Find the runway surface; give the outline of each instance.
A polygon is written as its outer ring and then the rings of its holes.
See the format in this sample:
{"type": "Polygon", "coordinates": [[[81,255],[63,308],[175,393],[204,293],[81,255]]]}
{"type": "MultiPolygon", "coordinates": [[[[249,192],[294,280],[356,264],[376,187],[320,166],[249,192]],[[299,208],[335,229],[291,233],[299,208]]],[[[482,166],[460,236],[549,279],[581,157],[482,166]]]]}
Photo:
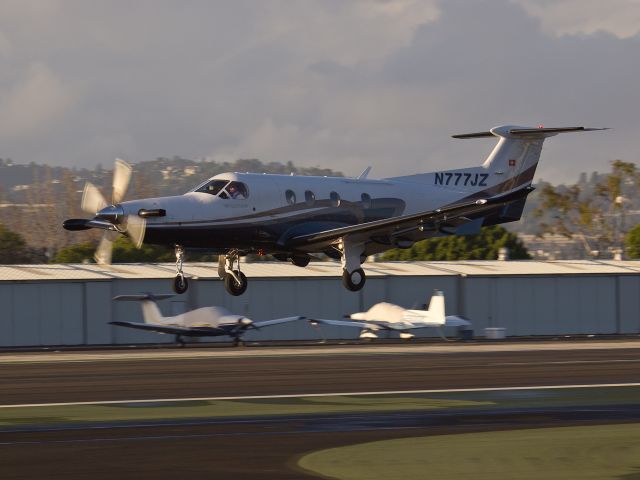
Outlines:
{"type": "Polygon", "coordinates": [[[586,343],[553,344],[553,351],[545,344],[515,345],[511,351],[479,351],[460,345],[441,353],[426,346],[415,348],[364,346],[342,348],[308,347],[304,349],[279,349],[251,348],[209,352],[172,350],[135,353],[112,352],[96,358],[90,353],[0,356],[0,385],[2,389],[0,404],[41,403],[258,395],[305,394],[343,392],[388,391],[451,388],[470,388],[575,384],[640,382],[640,344],[624,342],[604,349],[602,343],[594,342],[591,350],[586,343]],[[63,359],[72,354],[73,362],[63,359]],[[11,363],[2,365],[9,358],[11,363]]]}
{"type": "MultiPolygon", "coordinates": [[[[240,396],[291,395],[505,387],[580,384],[640,383],[640,346],[637,342],[523,344],[477,345],[446,345],[447,350],[421,345],[334,347],[308,347],[301,349],[263,349],[170,350],[136,353],[120,352],[0,355],[0,401],[1,405],[240,396]]],[[[568,405],[551,409],[483,410],[448,412],[389,412],[361,414],[295,415],[273,417],[185,420],[169,423],[128,424],[46,428],[30,432],[0,431],[0,467],[3,478],[149,478],[309,478],[295,468],[296,457],[317,449],[381,439],[445,433],[592,423],[640,421],[639,400],[633,405],[577,409],[568,405]]]]}

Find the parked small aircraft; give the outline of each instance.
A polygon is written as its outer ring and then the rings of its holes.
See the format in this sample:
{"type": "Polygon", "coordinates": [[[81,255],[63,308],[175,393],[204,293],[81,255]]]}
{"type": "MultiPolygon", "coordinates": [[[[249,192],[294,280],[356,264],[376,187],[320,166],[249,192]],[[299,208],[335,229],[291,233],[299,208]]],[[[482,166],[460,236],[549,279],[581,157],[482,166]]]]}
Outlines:
{"type": "Polygon", "coordinates": [[[577,127],[557,128],[498,126],[489,131],[453,136],[460,139],[498,137],[498,143],[484,163],[479,166],[373,180],[367,178],[369,167],[357,178],[296,176],[237,173],[225,173],[214,176],[184,195],[123,201],[132,170],[126,162],[117,159],[114,170],[112,201],[110,205],[94,185],[87,183],[83,192],[82,209],[95,217],[88,219],[69,219],[62,224],[66,230],[102,229],[106,231],[95,255],[97,263],[110,263],[113,235],[126,234],[139,246],[143,243],[174,246],[176,255],[176,275],[173,285],[175,293],[184,293],[189,285],[182,271],[186,248],[205,249],[219,254],[218,273],[230,295],[241,295],[247,289],[247,279],[240,269],[240,257],[250,253],[271,254],[277,259],[305,267],[313,254],[323,253],[342,262],[344,287],[355,292],[365,285],[365,273],[360,266],[368,256],[396,247],[407,248],[420,240],[436,236],[477,233],[482,226],[495,225],[520,219],[539,159],[544,139],[561,133],[603,129],[577,127]]]}
{"type": "Polygon", "coordinates": [[[244,316],[233,314],[223,307],[212,306],[195,309],[175,316],[163,317],[155,301],[173,297],[175,294],[156,294],[147,293],[138,295],[120,295],[113,298],[113,300],[126,301],[141,301],[144,323],[137,322],[115,321],[109,323],[113,325],[176,335],[176,342],[184,345],[183,337],[230,336],[233,340],[235,346],[242,342],[242,336],[250,329],[258,329],[269,326],[303,320],[304,317],[296,316],[256,322],[244,316]]]}
{"type": "Polygon", "coordinates": [[[319,324],[353,327],[361,329],[360,339],[373,339],[378,338],[376,332],[381,330],[398,332],[401,339],[410,339],[415,337],[409,330],[428,328],[454,327],[467,329],[471,328],[471,322],[463,317],[454,315],[445,316],[445,298],[442,291],[436,290],[432,296],[427,310],[406,309],[394,304],[383,302],[372,306],[368,311],[351,314],[348,320],[309,319],[310,323],[315,326],[319,324]]]}

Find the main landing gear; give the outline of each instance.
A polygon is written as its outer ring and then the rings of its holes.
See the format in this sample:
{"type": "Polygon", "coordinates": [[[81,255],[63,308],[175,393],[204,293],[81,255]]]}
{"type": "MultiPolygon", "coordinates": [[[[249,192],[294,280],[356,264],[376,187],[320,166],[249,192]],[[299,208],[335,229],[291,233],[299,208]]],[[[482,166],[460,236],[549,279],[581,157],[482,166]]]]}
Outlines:
{"type": "Polygon", "coordinates": [[[224,282],[225,288],[230,295],[237,296],[241,295],[246,291],[248,283],[247,277],[240,270],[240,253],[236,250],[232,250],[225,255],[219,255],[218,275],[224,282]],[[234,269],[234,264],[237,264],[237,269],[234,269]]]}
{"type": "Polygon", "coordinates": [[[188,288],[188,281],[183,272],[183,266],[185,254],[183,247],[177,245],[175,246],[176,264],[176,275],[173,282],[173,288],[174,292],[178,294],[182,294],[186,292],[188,288]]]}
{"type": "Polygon", "coordinates": [[[362,289],[366,281],[365,273],[361,267],[364,251],[364,244],[351,241],[347,238],[341,238],[337,247],[340,254],[341,262],[343,270],[342,283],[349,291],[358,291],[362,289]]]}

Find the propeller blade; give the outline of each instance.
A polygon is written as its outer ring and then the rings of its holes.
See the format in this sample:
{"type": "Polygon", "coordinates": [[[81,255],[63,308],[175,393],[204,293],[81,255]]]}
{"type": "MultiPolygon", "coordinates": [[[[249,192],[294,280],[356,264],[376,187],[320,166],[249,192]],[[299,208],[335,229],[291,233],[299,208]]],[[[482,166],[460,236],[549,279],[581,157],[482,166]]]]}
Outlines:
{"type": "Polygon", "coordinates": [[[129,215],[127,218],[126,232],[133,242],[138,250],[142,246],[144,239],[145,232],[146,228],[146,220],[142,218],[135,215],[129,215]]]}
{"type": "Polygon", "coordinates": [[[107,265],[111,264],[112,259],[113,239],[116,234],[112,232],[107,231],[103,235],[94,256],[96,263],[102,265],[107,265]]]}
{"type": "Polygon", "coordinates": [[[128,188],[132,172],[132,166],[122,159],[116,159],[114,167],[113,176],[112,202],[114,205],[119,203],[124,197],[128,188]]]}
{"type": "Polygon", "coordinates": [[[103,208],[107,206],[107,202],[97,187],[90,182],[87,182],[84,187],[81,204],[81,209],[85,212],[94,215],[103,208]]]}

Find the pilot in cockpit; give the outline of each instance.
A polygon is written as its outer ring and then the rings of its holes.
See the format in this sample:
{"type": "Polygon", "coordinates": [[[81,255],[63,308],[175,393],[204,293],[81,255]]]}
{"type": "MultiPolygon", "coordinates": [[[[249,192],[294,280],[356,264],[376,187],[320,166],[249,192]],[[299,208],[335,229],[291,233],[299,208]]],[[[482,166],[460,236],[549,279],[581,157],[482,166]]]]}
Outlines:
{"type": "Polygon", "coordinates": [[[232,183],[231,183],[227,189],[230,198],[235,199],[244,199],[245,197],[244,195],[237,186],[232,183]]]}

